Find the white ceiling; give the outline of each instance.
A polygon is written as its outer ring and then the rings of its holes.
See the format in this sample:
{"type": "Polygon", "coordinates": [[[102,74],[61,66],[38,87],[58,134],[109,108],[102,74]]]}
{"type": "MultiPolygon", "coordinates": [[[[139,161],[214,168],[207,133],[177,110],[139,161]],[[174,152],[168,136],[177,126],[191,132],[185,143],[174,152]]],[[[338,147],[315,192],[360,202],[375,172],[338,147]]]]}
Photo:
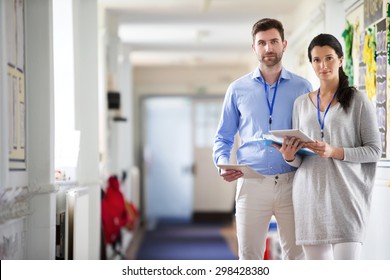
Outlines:
{"type": "Polygon", "coordinates": [[[280,20],[284,23],[286,39],[298,26],[297,15],[306,2],[314,2],[310,0],[274,0],[270,1],[256,0],[98,0],[101,7],[107,10],[110,18],[118,21],[118,35],[124,43],[129,44],[132,51],[131,59],[133,64],[137,65],[164,64],[238,64],[253,60],[253,55],[251,49],[251,27],[259,19],[265,17],[272,17],[280,20]]]}

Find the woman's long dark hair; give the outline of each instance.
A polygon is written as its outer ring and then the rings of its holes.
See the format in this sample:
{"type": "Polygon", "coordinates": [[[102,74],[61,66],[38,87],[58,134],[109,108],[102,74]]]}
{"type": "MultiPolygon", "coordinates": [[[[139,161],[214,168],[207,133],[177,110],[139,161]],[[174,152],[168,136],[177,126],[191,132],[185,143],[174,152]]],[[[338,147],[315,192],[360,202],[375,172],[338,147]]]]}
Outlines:
{"type": "MultiPolygon", "coordinates": [[[[339,68],[339,83],[336,95],[337,100],[345,111],[349,108],[353,95],[356,91],[355,87],[349,85],[348,77],[343,70],[342,65],[339,68]]],[[[308,50],[308,57],[310,62],[312,62],[312,57],[311,52],[314,47],[318,46],[322,47],[323,46],[328,46],[335,50],[338,57],[339,58],[343,57],[342,47],[338,40],[332,35],[328,34],[320,34],[314,37],[309,45],[308,50]]]]}

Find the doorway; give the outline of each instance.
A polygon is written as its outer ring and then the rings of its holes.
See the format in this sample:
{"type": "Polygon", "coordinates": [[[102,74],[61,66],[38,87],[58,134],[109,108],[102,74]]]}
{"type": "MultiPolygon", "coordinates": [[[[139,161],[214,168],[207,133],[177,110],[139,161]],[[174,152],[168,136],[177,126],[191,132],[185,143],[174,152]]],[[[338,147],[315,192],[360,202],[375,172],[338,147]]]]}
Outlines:
{"type": "Polygon", "coordinates": [[[159,219],[178,219],[190,221],[195,213],[213,213],[217,212],[230,213],[234,205],[234,183],[225,183],[219,176],[212,160],[212,151],[214,136],[219,120],[223,100],[222,96],[215,97],[181,96],[165,96],[161,97],[148,97],[143,100],[142,104],[144,124],[143,133],[143,164],[144,208],[148,226],[152,228],[159,219]]]}
{"type": "Polygon", "coordinates": [[[193,177],[191,171],[193,160],[192,149],[191,114],[191,99],[184,97],[151,97],[145,99],[143,103],[143,116],[145,121],[143,150],[144,172],[143,176],[144,188],[144,203],[145,215],[149,227],[152,227],[158,220],[163,218],[176,219],[191,219],[193,205],[192,201],[193,177]]]}
{"type": "MultiPolygon", "coordinates": [[[[193,150],[195,171],[194,178],[194,213],[197,219],[204,220],[220,219],[227,214],[227,218],[232,213],[234,206],[235,182],[228,183],[221,179],[213,162],[212,155],[215,133],[219,123],[223,100],[220,98],[199,98],[193,100],[193,128],[194,140],[193,150]]],[[[232,158],[234,159],[234,152],[232,152],[232,158]]]]}

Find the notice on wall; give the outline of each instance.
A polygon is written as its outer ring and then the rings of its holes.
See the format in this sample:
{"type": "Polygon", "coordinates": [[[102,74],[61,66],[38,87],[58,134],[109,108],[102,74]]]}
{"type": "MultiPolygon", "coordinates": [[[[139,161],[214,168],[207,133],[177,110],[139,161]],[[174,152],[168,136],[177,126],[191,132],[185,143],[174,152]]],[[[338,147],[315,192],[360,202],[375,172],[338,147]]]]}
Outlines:
{"type": "Polygon", "coordinates": [[[365,66],[362,55],[362,51],[364,44],[364,5],[360,5],[353,10],[347,15],[347,19],[353,26],[352,54],[353,68],[353,73],[354,81],[353,85],[357,88],[363,91],[365,90],[365,86],[364,75],[366,69],[365,66]]]}
{"type": "Polygon", "coordinates": [[[6,2],[7,17],[6,15],[7,36],[8,82],[7,86],[8,90],[9,108],[9,142],[8,146],[9,158],[9,170],[26,170],[26,116],[25,89],[24,58],[25,54],[24,33],[24,1],[20,0],[7,0],[6,2]]]}
{"type": "MultiPolygon", "coordinates": [[[[387,87],[387,128],[386,135],[387,143],[390,143],[390,111],[389,107],[390,105],[390,2],[388,3],[387,4],[386,15],[387,15],[386,19],[387,45],[387,81],[386,79],[387,87]]],[[[390,159],[390,145],[385,145],[387,146],[386,157],[390,159]]]]}
{"type": "Polygon", "coordinates": [[[364,22],[365,28],[367,28],[382,18],[383,18],[383,0],[369,0],[364,1],[364,22]]]}
{"type": "Polygon", "coordinates": [[[377,119],[381,137],[382,145],[382,158],[387,158],[387,151],[386,153],[387,146],[387,141],[386,137],[387,125],[387,65],[387,31],[386,18],[377,23],[376,30],[376,62],[377,66],[376,77],[376,107],[377,119]]]}

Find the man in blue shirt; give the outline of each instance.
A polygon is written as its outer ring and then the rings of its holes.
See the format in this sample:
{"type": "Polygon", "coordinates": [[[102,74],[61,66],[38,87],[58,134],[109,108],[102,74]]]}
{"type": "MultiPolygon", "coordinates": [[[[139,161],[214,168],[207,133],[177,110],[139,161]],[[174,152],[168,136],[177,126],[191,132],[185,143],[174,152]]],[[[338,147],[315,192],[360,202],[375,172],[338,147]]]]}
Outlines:
{"type": "Polygon", "coordinates": [[[292,203],[292,185],[295,169],[285,162],[282,155],[274,147],[265,145],[258,139],[271,130],[292,128],[292,117],[293,103],[298,96],[312,91],[312,86],[307,80],[288,71],[282,65],[282,57],[287,45],[284,35],[283,25],[279,21],[274,19],[264,18],[255,23],[252,30],[253,43],[252,48],[258,60],[258,67],[252,72],[234,81],[228,88],[223,105],[221,118],[214,141],[213,157],[215,164],[228,164],[236,133],[238,132],[241,140],[237,153],[237,160],[239,164],[246,164],[265,177],[264,179],[250,179],[242,178],[243,174],[237,170],[219,170],[220,174],[224,180],[230,182],[238,179],[236,194],[236,225],[240,259],[263,259],[266,238],[270,220],[274,214],[278,224],[280,241],[283,252],[283,259],[302,259],[304,255],[301,247],[295,245],[295,232],[294,215],[292,203]]]}

